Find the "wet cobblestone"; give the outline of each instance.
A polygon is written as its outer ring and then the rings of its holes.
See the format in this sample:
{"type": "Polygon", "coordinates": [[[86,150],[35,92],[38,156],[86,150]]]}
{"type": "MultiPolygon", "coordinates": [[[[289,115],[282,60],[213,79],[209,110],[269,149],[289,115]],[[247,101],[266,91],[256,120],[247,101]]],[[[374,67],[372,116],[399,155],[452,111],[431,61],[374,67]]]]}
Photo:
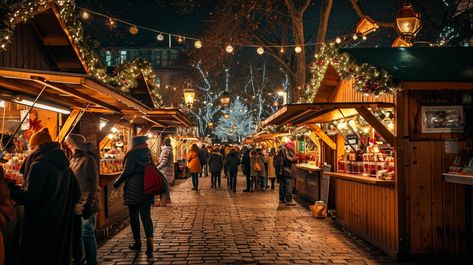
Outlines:
{"type": "Polygon", "coordinates": [[[237,193],[227,191],[224,178],[221,189],[210,189],[210,178],[200,178],[200,191],[191,191],[191,178],[172,188],[172,205],[165,207],[154,207],[152,212],[155,229],[154,246],[155,250],[153,259],[147,259],[143,251],[137,253],[126,248],[132,241],[131,230],[128,226],[101,246],[98,251],[99,262],[103,265],[138,264],[328,264],[363,264],[396,263],[393,259],[361,240],[351,237],[332,224],[329,219],[314,219],[308,210],[300,206],[279,206],[277,189],[250,193],[241,192],[244,188],[244,178],[239,176],[237,193]]]}

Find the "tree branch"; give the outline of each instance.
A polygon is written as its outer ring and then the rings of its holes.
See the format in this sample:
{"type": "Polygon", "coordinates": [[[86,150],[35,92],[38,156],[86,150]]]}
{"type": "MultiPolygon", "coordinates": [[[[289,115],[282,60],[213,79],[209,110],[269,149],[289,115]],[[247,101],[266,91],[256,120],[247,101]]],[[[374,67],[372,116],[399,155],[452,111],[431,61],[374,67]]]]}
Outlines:
{"type": "MultiPolygon", "coordinates": [[[[357,1],[358,0],[350,0],[352,6],[355,11],[360,18],[364,18],[366,16],[361,9],[357,1]]],[[[392,22],[381,22],[373,19],[373,20],[377,25],[381,27],[394,28],[394,23],[392,22]]]]}

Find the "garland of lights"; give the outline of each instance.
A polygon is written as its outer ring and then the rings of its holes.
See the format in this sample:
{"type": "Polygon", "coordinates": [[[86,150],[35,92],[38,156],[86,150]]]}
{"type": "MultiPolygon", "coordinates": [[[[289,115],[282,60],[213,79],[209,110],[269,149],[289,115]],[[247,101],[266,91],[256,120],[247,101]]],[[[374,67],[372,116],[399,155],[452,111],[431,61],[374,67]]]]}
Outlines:
{"type": "MultiPolygon", "coordinates": [[[[84,37],[84,31],[81,23],[74,14],[75,8],[75,0],[59,0],[58,3],[60,14],[62,18],[67,26],[72,38],[78,46],[81,58],[84,60],[92,75],[105,84],[109,84],[121,91],[127,93],[138,85],[136,79],[139,76],[140,72],[144,74],[145,79],[151,86],[151,91],[153,102],[156,108],[162,106],[162,100],[158,90],[159,86],[156,82],[156,76],[149,63],[141,59],[137,59],[118,66],[114,76],[108,75],[95,52],[89,45],[84,37]]],[[[7,14],[7,20],[3,20],[3,24],[0,30],[0,49],[5,50],[7,45],[9,44],[18,20],[25,22],[32,18],[38,10],[46,7],[50,1],[44,0],[29,0],[19,5],[15,5],[13,10],[11,6],[7,14]]]]}
{"type": "Polygon", "coordinates": [[[354,79],[353,88],[364,95],[367,96],[371,95],[378,96],[388,93],[392,94],[397,92],[397,89],[390,75],[385,70],[379,70],[372,66],[366,63],[359,65],[346,53],[340,53],[334,44],[326,44],[321,47],[320,53],[315,54],[315,59],[309,66],[309,70],[311,74],[311,79],[304,94],[301,98],[299,102],[302,103],[306,102],[309,103],[313,101],[317,93],[326,72],[329,64],[333,66],[342,79],[347,80],[354,79]]]}

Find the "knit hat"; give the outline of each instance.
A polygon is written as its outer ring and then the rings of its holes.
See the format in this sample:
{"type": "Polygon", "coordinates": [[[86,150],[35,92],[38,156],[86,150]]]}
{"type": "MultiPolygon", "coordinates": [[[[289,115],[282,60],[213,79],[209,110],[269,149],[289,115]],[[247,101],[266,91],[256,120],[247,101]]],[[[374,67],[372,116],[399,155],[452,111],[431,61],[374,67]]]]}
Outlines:
{"type": "Polygon", "coordinates": [[[290,140],[290,141],[287,142],[285,146],[286,146],[286,148],[290,149],[294,149],[295,147],[295,146],[294,142],[290,140]]]}
{"type": "Polygon", "coordinates": [[[32,135],[29,141],[29,144],[31,148],[34,148],[39,146],[43,144],[52,142],[52,139],[50,135],[47,127],[44,127],[32,135]]]}
{"type": "Polygon", "coordinates": [[[65,140],[66,142],[71,144],[76,148],[80,150],[82,150],[86,147],[84,145],[86,141],[86,138],[83,136],[79,134],[70,134],[65,140]]]}
{"type": "Polygon", "coordinates": [[[132,139],[132,148],[136,147],[140,145],[146,144],[146,142],[148,139],[148,137],[146,136],[134,136],[132,139]]]}

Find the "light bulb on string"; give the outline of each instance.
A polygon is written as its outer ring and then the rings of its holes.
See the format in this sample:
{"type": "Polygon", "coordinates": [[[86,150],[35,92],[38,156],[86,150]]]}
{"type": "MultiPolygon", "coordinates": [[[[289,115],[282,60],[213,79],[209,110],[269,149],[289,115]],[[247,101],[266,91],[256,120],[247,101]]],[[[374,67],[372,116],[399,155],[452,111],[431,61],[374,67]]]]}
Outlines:
{"type": "Polygon", "coordinates": [[[280,48],[279,52],[282,53],[286,52],[285,51],[283,47],[280,47],[280,48]]]}
{"type": "Polygon", "coordinates": [[[138,27],[137,27],[134,25],[130,27],[129,30],[130,34],[135,35],[137,34],[139,30],[138,27]]]}
{"type": "Polygon", "coordinates": [[[362,38],[363,40],[367,40],[367,36],[365,35],[363,35],[362,38]]]}
{"type": "Polygon", "coordinates": [[[81,15],[82,19],[86,20],[90,18],[90,14],[86,11],[84,10],[81,15]]]}
{"type": "Polygon", "coordinates": [[[354,39],[352,40],[357,40],[358,38],[358,36],[355,32],[352,37],[354,39]]]}
{"type": "Polygon", "coordinates": [[[342,41],[340,37],[337,37],[335,40],[336,43],[339,44],[342,42],[342,41]]]}
{"type": "Polygon", "coordinates": [[[301,46],[297,45],[294,50],[295,50],[296,53],[301,53],[302,51],[302,50],[301,46]]]}
{"type": "Polygon", "coordinates": [[[257,54],[261,55],[264,54],[264,49],[262,47],[258,47],[257,50],[257,54]]]}
{"type": "Polygon", "coordinates": [[[227,53],[232,53],[233,51],[233,47],[231,45],[227,45],[225,49],[227,53]]]}
{"type": "Polygon", "coordinates": [[[159,41],[163,41],[164,39],[164,35],[161,33],[160,32],[157,36],[157,40],[159,41]]]}
{"type": "Polygon", "coordinates": [[[200,40],[196,40],[194,43],[194,47],[198,49],[202,48],[202,42],[200,40]]]}
{"type": "Polygon", "coordinates": [[[184,41],[184,37],[180,36],[178,36],[177,39],[178,43],[183,43],[184,41]]]}
{"type": "Polygon", "coordinates": [[[111,18],[109,18],[108,21],[108,25],[110,28],[114,28],[115,26],[115,21],[111,18]]]}

